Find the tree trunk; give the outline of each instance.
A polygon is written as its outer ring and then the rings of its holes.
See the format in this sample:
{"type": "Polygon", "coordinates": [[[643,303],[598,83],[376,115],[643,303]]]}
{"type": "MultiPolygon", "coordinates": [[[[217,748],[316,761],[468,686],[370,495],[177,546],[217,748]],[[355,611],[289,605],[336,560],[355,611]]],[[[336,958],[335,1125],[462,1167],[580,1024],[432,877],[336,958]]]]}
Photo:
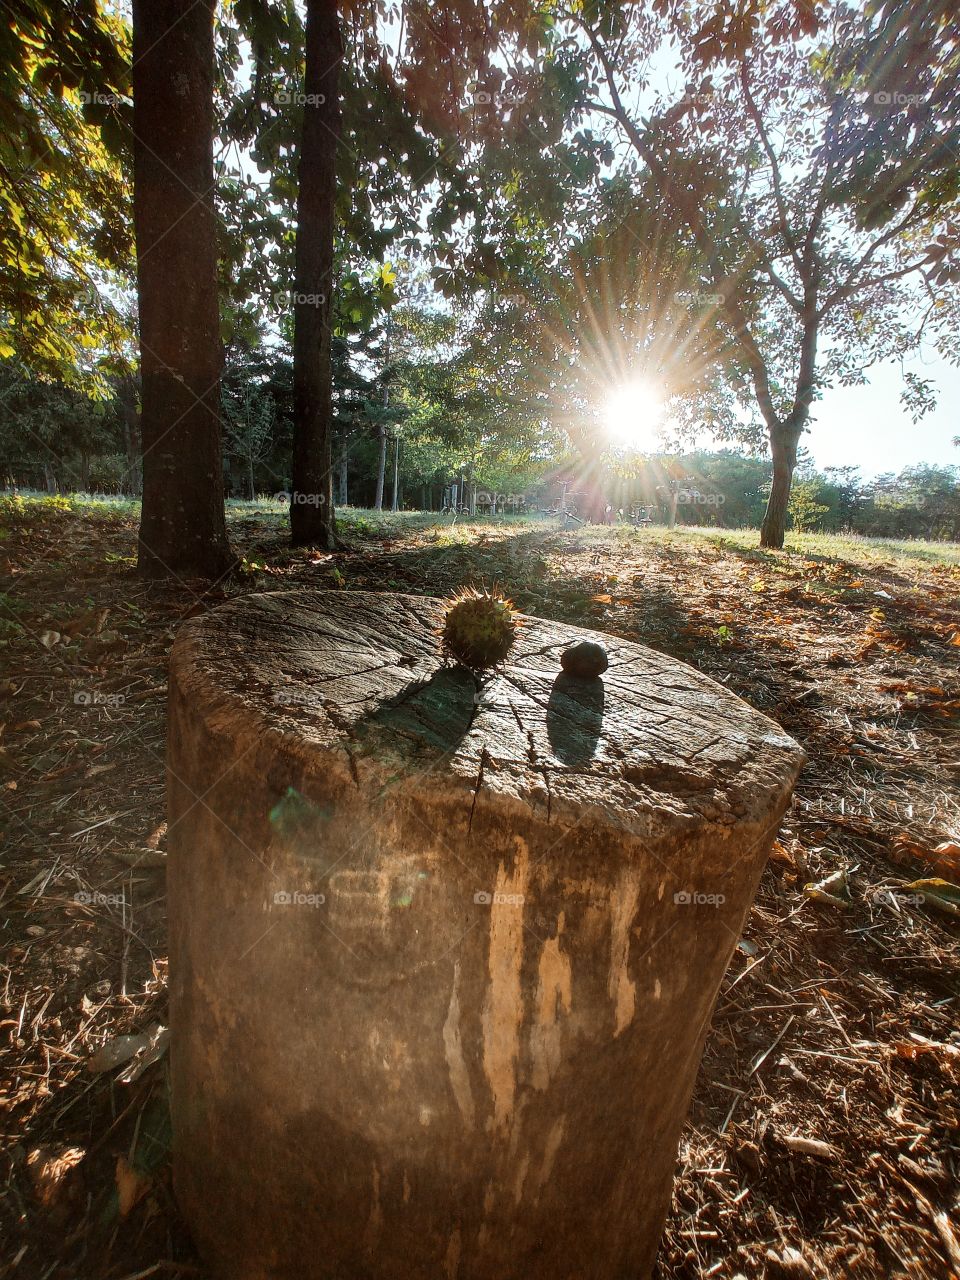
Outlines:
{"type": "Polygon", "coordinates": [[[231,561],[225,526],[221,448],[220,383],[222,352],[219,329],[216,230],[213,194],[213,0],[133,0],[134,214],[137,254],[142,390],[143,503],[139,539],[138,570],[146,577],[193,575],[218,578],[229,569],[231,561]]]}
{"type": "Polygon", "coordinates": [[[398,434],[394,440],[394,456],[392,498],[391,508],[392,512],[397,512],[399,508],[399,464],[400,438],[398,434]]]}
{"type": "Polygon", "coordinates": [[[295,281],[294,370],[294,428],[291,509],[291,532],[293,545],[317,545],[331,550],[335,543],[331,442],[333,414],[331,360],[331,324],[337,152],[340,126],[339,77],[343,51],[336,0],[308,0],[306,11],[306,64],[304,86],[305,101],[298,170],[297,231],[295,281]]]}
{"type": "Polygon", "coordinates": [[[250,501],[253,502],[256,500],[255,478],[255,469],[253,456],[248,459],[248,471],[249,491],[250,501]]]}
{"type": "Polygon", "coordinates": [[[339,462],[339,497],[341,506],[346,506],[348,502],[348,438],[346,432],[343,433],[342,444],[339,462]]]}
{"type": "Polygon", "coordinates": [[[127,465],[124,480],[121,485],[121,492],[140,493],[142,485],[141,480],[140,423],[138,405],[138,389],[133,376],[126,375],[118,379],[116,386],[117,397],[120,405],[125,454],[127,465]]]}
{"type": "Polygon", "coordinates": [[[784,542],[785,526],[794,469],[796,464],[799,435],[784,428],[771,430],[771,450],[773,462],[773,477],[771,490],[761,527],[760,545],[765,548],[782,549],[784,542]]]}
{"type": "Polygon", "coordinates": [[[378,466],[374,506],[375,511],[382,511],[385,476],[387,445],[385,424],[381,423],[378,430],[379,444],[378,466]]]}
{"type": "Polygon", "coordinates": [[[777,550],[783,547],[787,512],[800,437],[808,420],[816,389],[816,358],[818,339],[818,317],[816,307],[818,276],[814,272],[805,287],[802,337],[796,395],[790,416],[781,421],[772,420],[769,408],[762,406],[768,427],[773,465],[773,477],[770,496],[761,526],[760,546],[777,550]]]}
{"type": "MultiPolygon", "coordinates": [[[[378,512],[382,512],[387,451],[387,438],[386,423],[382,422],[379,427],[378,434],[379,446],[377,478],[374,507],[378,512]]],[[[388,311],[385,346],[384,381],[382,405],[385,411],[389,406],[389,369],[392,328],[392,313],[388,311]]]]}
{"type": "Polygon", "coordinates": [[[677,489],[671,489],[668,495],[667,528],[671,530],[675,528],[679,496],[677,489]]]}

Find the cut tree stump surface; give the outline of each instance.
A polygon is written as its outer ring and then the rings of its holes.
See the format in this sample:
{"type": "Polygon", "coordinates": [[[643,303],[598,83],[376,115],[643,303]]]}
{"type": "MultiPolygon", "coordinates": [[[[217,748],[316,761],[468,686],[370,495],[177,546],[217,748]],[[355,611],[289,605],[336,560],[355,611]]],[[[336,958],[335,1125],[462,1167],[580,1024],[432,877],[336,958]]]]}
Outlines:
{"type": "Polygon", "coordinates": [[[177,669],[184,686],[222,731],[231,721],[238,739],[280,734],[277,748],[316,756],[354,785],[377,787],[429,768],[432,787],[493,795],[507,805],[517,802],[558,821],[598,821],[643,836],[715,826],[721,843],[725,826],[755,822],[764,830],[799,769],[798,745],[770,720],[709,678],[659,652],[608,635],[525,617],[509,659],[480,682],[461,667],[443,665],[438,638],[445,610],[442,601],[418,596],[351,592],[295,592],[247,596],[186,625],[178,642],[177,669]],[[586,636],[608,647],[610,667],[601,679],[586,682],[560,673],[560,655],[568,645],[586,636]]]}
{"type": "Polygon", "coordinates": [[[670,1197],[678,1143],[717,992],[804,755],[771,720],[691,668],[636,643],[527,617],[507,661],[481,680],[440,657],[441,601],[395,594],[305,591],[245,596],[184,624],[171,656],[169,758],[172,1084],[175,1192],[212,1274],[236,1280],[435,1280],[618,1280],[649,1275],[670,1197]],[[611,664],[602,678],[584,681],[560,673],[561,651],[586,637],[605,644],[611,664]]]}

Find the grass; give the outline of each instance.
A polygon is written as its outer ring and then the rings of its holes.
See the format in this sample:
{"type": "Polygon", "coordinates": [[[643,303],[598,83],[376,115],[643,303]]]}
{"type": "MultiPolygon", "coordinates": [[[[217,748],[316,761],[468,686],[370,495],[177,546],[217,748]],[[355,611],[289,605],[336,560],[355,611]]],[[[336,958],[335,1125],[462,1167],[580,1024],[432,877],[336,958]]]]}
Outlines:
{"type": "MultiPolygon", "coordinates": [[[[605,542],[612,538],[640,542],[678,542],[683,539],[703,539],[717,546],[772,557],[781,555],[814,556],[875,566],[905,561],[960,566],[960,542],[875,538],[849,533],[788,532],[782,554],[760,549],[758,530],[679,525],[672,531],[656,524],[641,529],[621,526],[588,526],[570,531],[589,541],[605,542]]],[[[348,506],[337,509],[337,521],[344,534],[362,536],[395,536],[438,528],[446,531],[450,542],[468,542],[478,534],[494,530],[529,533],[563,529],[555,518],[511,515],[460,517],[420,511],[393,512],[348,506]]],[[[76,493],[55,496],[25,490],[16,496],[0,495],[0,512],[11,503],[29,511],[69,510],[105,518],[138,518],[140,499],[123,496],[76,493]]],[[[253,518],[280,529],[288,524],[288,510],[271,498],[262,497],[254,501],[232,498],[225,503],[227,526],[253,518]]]]}

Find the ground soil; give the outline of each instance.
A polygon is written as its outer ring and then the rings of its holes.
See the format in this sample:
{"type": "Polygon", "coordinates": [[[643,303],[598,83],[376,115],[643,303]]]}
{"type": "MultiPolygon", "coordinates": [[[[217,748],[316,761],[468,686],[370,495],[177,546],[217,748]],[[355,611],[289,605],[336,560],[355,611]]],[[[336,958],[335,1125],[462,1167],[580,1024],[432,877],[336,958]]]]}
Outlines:
{"type": "Polygon", "coordinates": [[[337,553],[289,549],[282,514],[252,509],[231,512],[230,532],[240,568],[211,588],[195,582],[145,583],[134,575],[135,512],[6,501],[0,514],[0,731],[4,824],[0,856],[0,1276],[72,1280],[202,1275],[169,1191],[164,1057],[123,1082],[122,1067],[93,1073],[87,1059],[119,1035],[140,1035],[165,1021],[164,818],[164,713],[167,652],[180,620],[240,592],[303,585],[443,594],[465,583],[499,584],[523,610],[634,639],[688,661],[776,719],[803,744],[810,756],[722,991],[678,1161],[676,1188],[657,1277],[947,1277],[959,1275],[960,1074],[958,917],[911,887],[918,878],[959,881],[960,568],[951,556],[804,540],[800,551],[759,552],[755,534],[732,537],[652,530],[560,531],[549,524],[347,519],[337,553]]]}

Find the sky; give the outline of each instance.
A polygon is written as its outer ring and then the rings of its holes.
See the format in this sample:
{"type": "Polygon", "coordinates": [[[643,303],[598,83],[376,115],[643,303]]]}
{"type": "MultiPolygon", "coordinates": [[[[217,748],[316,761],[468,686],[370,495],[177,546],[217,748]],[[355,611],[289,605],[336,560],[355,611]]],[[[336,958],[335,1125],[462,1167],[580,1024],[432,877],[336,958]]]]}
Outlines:
{"type": "Polygon", "coordinates": [[[960,370],[933,356],[924,361],[916,359],[904,366],[937,383],[939,405],[915,424],[899,401],[902,379],[899,361],[887,361],[868,370],[869,386],[829,389],[815,407],[816,419],[803,441],[819,467],[857,465],[867,479],[883,472],[897,472],[906,466],[921,462],[960,466],[960,449],[951,443],[953,436],[960,436],[960,370]]]}
{"type": "MultiPolygon", "coordinates": [[[[952,444],[953,437],[960,436],[960,369],[947,363],[929,347],[904,363],[902,367],[934,382],[937,390],[937,407],[915,424],[899,400],[903,385],[900,360],[893,359],[868,369],[866,386],[827,388],[813,408],[814,418],[801,442],[820,467],[853,465],[860,468],[864,479],[919,463],[960,466],[960,448],[952,444]]],[[[651,102],[658,91],[673,99],[683,91],[683,78],[677,67],[677,49],[666,43],[654,53],[650,65],[650,82],[645,94],[627,94],[639,109],[651,102]]]]}

